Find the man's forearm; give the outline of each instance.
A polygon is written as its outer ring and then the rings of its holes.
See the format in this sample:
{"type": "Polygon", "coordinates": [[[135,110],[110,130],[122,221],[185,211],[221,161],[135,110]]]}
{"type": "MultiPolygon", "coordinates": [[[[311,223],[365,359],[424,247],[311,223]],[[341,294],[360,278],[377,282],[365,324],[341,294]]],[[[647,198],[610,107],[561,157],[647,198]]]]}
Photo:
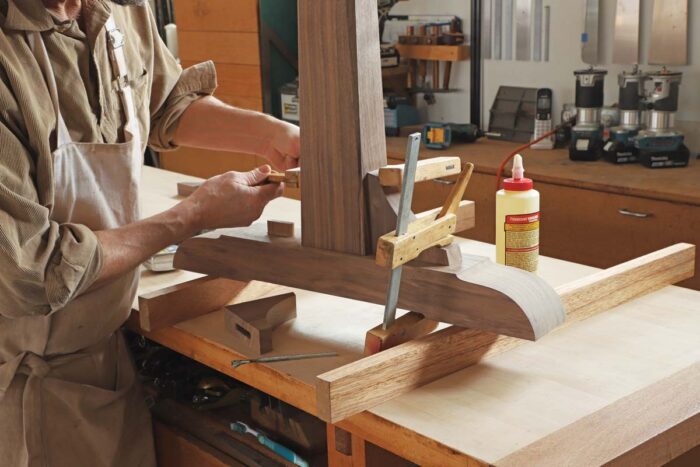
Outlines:
{"type": "Polygon", "coordinates": [[[213,97],[206,97],[196,101],[189,106],[180,119],[174,139],[176,145],[214,150],[238,152],[261,155],[266,152],[270,141],[270,136],[273,132],[276,120],[269,116],[261,113],[233,107],[226,104],[213,97]]]}
{"type": "Polygon", "coordinates": [[[195,217],[194,210],[182,203],[171,209],[146,219],[115,229],[95,232],[101,245],[103,258],[101,271],[96,280],[95,285],[111,280],[137,267],[153,254],[170,245],[178,243],[196,233],[198,223],[195,217]]]}

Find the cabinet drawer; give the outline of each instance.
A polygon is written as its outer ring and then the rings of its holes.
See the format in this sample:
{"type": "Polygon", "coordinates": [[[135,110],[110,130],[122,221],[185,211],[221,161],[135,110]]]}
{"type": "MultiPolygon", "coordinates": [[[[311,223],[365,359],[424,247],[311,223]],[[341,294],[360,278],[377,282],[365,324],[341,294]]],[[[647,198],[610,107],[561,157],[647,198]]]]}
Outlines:
{"type": "MultiPolygon", "coordinates": [[[[542,196],[541,254],[598,267],[606,268],[679,242],[700,244],[700,207],[695,206],[546,184],[536,185],[542,196]]],[[[679,285],[700,289],[700,275],[679,285]]]]}

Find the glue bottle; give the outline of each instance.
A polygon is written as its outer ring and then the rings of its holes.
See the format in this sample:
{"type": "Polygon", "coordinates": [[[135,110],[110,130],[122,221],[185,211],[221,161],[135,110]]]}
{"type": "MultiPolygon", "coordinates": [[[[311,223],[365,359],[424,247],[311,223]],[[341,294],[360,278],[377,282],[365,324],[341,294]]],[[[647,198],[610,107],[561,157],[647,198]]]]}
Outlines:
{"type": "Polygon", "coordinates": [[[513,161],[512,177],[504,180],[502,189],[497,192],[496,197],[496,259],[498,263],[507,265],[533,272],[537,270],[539,250],[540,200],[539,192],[533,189],[533,180],[524,177],[523,160],[521,154],[516,154],[513,161]]]}

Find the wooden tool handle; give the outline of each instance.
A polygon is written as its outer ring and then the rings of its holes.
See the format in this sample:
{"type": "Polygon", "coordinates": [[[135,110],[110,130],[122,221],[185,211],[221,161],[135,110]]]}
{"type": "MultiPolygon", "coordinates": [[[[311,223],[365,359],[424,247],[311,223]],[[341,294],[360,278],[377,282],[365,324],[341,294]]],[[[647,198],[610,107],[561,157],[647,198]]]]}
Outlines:
{"type": "Polygon", "coordinates": [[[299,188],[300,180],[300,168],[295,168],[293,169],[289,169],[284,172],[280,172],[272,171],[268,176],[266,183],[285,183],[287,187],[294,188],[299,188]]]}
{"type": "Polygon", "coordinates": [[[456,213],[465,191],[473,171],[474,167],[474,163],[465,163],[460,174],[458,179],[452,189],[441,210],[436,219],[446,216],[448,214],[454,214],[456,213]]]}

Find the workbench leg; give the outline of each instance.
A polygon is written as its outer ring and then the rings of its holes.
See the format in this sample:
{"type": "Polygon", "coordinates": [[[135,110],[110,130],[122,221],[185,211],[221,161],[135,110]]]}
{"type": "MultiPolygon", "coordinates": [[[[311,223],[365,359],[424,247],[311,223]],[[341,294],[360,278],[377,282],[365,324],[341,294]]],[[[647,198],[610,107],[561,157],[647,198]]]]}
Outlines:
{"type": "Polygon", "coordinates": [[[328,463],[329,467],[365,467],[365,441],[357,436],[341,429],[331,424],[327,424],[327,435],[328,463]]]}

